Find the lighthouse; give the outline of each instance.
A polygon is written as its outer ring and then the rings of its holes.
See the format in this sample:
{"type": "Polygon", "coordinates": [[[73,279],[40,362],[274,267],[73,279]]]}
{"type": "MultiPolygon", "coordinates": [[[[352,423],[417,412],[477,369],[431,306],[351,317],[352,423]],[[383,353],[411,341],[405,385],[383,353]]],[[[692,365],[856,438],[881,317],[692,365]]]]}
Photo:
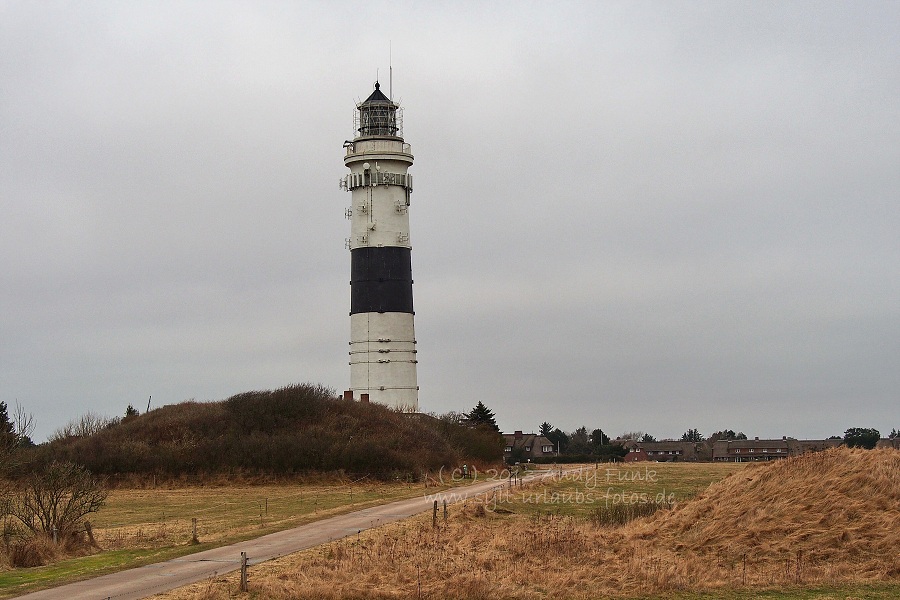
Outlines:
{"type": "Polygon", "coordinates": [[[341,187],[350,193],[351,202],[345,213],[351,224],[351,236],[345,241],[351,256],[350,342],[349,347],[350,387],[344,396],[376,402],[406,411],[418,411],[417,359],[414,323],[409,215],[412,176],[406,172],[413,163],[411,148],[402,137],[402,108],[380,90],[380,85],[376,81],[374,92],[354,110],[354,138],[344,142],[344,162],[349,171],[341,180],[341,187]]]}

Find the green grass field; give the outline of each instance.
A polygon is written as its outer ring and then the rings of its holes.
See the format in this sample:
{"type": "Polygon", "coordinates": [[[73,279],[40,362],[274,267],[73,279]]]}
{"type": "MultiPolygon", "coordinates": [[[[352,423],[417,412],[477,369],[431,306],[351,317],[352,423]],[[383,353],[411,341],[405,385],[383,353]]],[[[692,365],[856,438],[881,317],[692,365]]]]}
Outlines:
{"type": "Polygon", "coordinates": [[[193,533],[193,519],[197,519],[197,534],[201,542],[213,542],[269,532],[294,526],[347,510],[423,493],[424,485],[400,484],[363,484],[352,485],[276,485],[190,488],[166,490],[122,490],[111,493],[107,506],[94,518],[93,523],[98,542],[105,548],[168,546],[189,543],[193,533]]]}
{"type": "Polygon", "coordinates": [[[0,598],[10,598],[27,592],[169,559],[300,525],[331,516],[391,501],[433,492],[448,487],[432,484],[426,489],[423,483],[387,483],[364,481],[327,484],[304,484],[183,487],[140,489],[120,489],[111,491],[104,507],[90,518],[96,540],[103,551],[92,555],[66,559],[42,567],[0,570],[0,598]],[[193,521],[196,517],[198,544],[192,544],[193,521]]]}
{"type": "Polygon", "coordinates": [[[658,463],[645,462],[632,464],[612,463],[589,465],[576,472],[557,468],[559,475],[522,487],[509,486],[497,498],[497,507],[519,514],[532,515],[551,513],[566,516],[593,518],[601,511],[617,506],[657,505],[683,501],[692,498],[711,484],[748,467],[748,463],[658,463]]]}

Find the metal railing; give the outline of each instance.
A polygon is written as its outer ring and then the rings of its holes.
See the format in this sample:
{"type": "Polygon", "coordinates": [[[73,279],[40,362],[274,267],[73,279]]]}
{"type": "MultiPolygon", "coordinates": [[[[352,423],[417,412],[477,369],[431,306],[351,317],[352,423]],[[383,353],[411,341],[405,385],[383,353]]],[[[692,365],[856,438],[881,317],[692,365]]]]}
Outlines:
{"type": "Polygon", "coordinates": [[[346,147],[345,158],[357,155],[370,154],[375,154],[385,152],[394,152],[406,154],[411,154],[411,145],[399,140],[362,140],[349,143],[346,147]]]}

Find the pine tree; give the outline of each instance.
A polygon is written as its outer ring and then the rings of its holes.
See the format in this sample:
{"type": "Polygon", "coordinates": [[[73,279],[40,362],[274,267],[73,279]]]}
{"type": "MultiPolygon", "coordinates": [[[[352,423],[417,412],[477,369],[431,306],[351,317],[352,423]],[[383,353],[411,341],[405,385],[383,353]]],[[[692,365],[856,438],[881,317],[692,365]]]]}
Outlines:
{"type": "Polygon", "coordinates": [[[693,442],[702,442],[704,439],[701,433],[696,429],[690,429],[682,435],[682,441],[693,442]]]}
{"type": "Polygon", "coordinates": [[[5,449],[10,450],[16,446],[17,438],[13,422],[9,418],[7,405],[4,401],[0,401],[0,450],[5,449]]]}
{"type": "Polygon", "coordinates": [[[484,427],[492,429],[499,432],[499,427],[497,426],[494,413],[480,401],[479,401],[473,409],[465,415],[466,423],[472,427],[484,427]]]}
{"type": "Polygon", "coordinates": [[[3,401],[0,401],[0,435],[9,434],[13,434],[14,430],[14,426],[9,417],[7,404],[3,401]]]}
{"type": "Polygon", "coordinates": [[[553,431],[553,427],[550,423],[545,421],[540,426],[539,431],[540,435],[546,437],[553,431]]]}
{"type": "Polygon", "coordinates": [[[602,430],[598,428],[592,431],[591,436],[591,441],[593,445],[598,447],[600,446],[607,445],[611,442],[609,436],[605,434],[602,430]]]}

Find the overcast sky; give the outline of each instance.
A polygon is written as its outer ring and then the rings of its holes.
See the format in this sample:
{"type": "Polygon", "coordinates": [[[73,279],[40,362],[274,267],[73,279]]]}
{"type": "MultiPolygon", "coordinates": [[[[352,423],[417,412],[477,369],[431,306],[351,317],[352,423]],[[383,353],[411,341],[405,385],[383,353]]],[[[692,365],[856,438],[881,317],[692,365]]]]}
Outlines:
{"type": "Polygon", "coordinates": [[[341,391],[349,386],[349,222],[343,217],[351,196],[336,185],[344,172],[342,142],[352,137],[352,112],[379,76],[387,92],[392,55],[394,97],[405,107],[404,137],[413,147],[416,184],[410,212],[421,410],[429,412],[465,411],[481,400],[494,410],[502,429],[535,430],[545,420],[565,430],[600,427],[612,435],[639,429],[664,439],[696,427],[705,435],[726,427],[753,436],[824,437],[852,427],[900,428],[900,2],[519,2],[515,3],[47,2],[0,0],[0,399],[34,414],[37,442],[85,412],[121,416],[126,408],[223,399],[235,393],[314,381],[341,391]]]}

